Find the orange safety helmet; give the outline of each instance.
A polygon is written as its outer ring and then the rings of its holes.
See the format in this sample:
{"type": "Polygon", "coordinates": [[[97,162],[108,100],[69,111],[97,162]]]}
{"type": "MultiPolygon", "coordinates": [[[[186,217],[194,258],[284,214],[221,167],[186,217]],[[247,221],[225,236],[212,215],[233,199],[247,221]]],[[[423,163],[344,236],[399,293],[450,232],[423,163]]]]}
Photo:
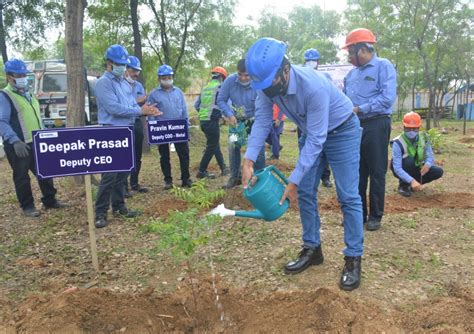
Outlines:
{"type": "Polygon", "coordinates": [[[421,118],[419,114],[415,112],[410,112],[406,114],[405,114],[403,118],[403,123],[404,127],[411,128],[417,128],[421,127],[422,121],[421,123],[421,118]]]}
{"type": "Polygon", "coordinates": [[[217,73],[222,75],[224,79],[228,76],[228,73],[223,67],[217,66],[215,67],[211,70],[211,73],[217,73]]]}
{"type": "Polygon", "coordinates": [[[359,43],[369,43],[373,44],[376,43],[376,39],[374,34],[369,30],[364,28],[358,28],[353,30],[347,35],[346,39],[345,44],[342,49],[346,49],[351,45],[353,45],[359,43]]]}

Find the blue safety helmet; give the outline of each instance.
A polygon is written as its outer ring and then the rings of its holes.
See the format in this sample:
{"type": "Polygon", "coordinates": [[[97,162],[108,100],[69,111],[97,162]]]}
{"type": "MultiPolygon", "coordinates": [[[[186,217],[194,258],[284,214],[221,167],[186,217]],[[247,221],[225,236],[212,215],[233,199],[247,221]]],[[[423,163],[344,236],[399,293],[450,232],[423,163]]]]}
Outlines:
{"type": "Polygon", "coordinates": [[[113,62],[117,64],[126,65],[128,65],[130,62],[128,58],[128,53],[126,49],[122,45],[114,44],[109,47],[106,52],[105,57],[107,60],[111,60],[113,62]]]}
{"type": "Polygon", "coordinates": [[[173,69],[171,66],[164,64],[159,67],[157,72],[158,76],[165,76],[172,75],[174,74],[173,69]]]}
{"type": "Polygon", "coordinates": [[[129,56],[128,58],[129,62],[130,63],[126,66],[135,70],[141,71],[142,70],[140,60],[135,56],[129,56]]]}
{"type": "Polygon", "coordinates": [[[283,61],[287,47],[284,42],[271,38],[261,38],[251,46],[246,55],[245,59],[246,69],[252,80],[251,84],[254,89],[261,90],[265,89],[271,86],[273,80],[283,61]]]}
{"type": "Polygon", "coordinates": [[[26,74],[30,72],[27,68],[27,67],[24,61],[23,61],[19,59],[13,58],[9,60],[4,64],[4,69],[5,73],[24,74],[26,74]]]}
{"type": "Polygon", "coordinates": [[[305,51],[304,56],[305,61],[317,60],[320,59],[320,54],[317,49],[313,49],[313,48],[305,51]]]}

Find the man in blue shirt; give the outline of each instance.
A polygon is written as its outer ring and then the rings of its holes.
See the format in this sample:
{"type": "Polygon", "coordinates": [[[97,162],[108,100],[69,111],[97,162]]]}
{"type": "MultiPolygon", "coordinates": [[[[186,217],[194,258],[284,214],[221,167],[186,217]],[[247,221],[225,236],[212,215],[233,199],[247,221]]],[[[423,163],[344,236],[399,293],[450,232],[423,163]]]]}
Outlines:
{"type": "Polygon", "coordinates": [[[367,221],[367,230],[374,231],[379,229],[384,210],[385,182],[385,177],[387,170],[388,150],[391,128],[391,120],[392,106],[396,98],[396,72],[391,62],[386,59],[377,57],[374,50],[375,37],[370,30],[359,28],[349,33],[343,48],[348,49],[350,62],[356,67],[349,72],[344,80],[344,93],[349,97],[353,104],[353,110],[359,117],[363,131],[361,147],[359,192],[362,200],[364,224],[367,221]],[[368,211],[366,195],[369,177],[370,177],[370,211],[368,211]]]}
{"type": "MultiPolygon", "coordinates": [[[[147,103],[157,104],[158,109],[163,113],[159,117],[153,118],[157,120],[180,119],[189,119],[188,112],[183,92],[177,87],[173,86],[173,78],[174,72],[171,66],[164,64],[159,67],[157,72],[159,81],[159,86],[150,93],[147,103]]],[[[186,140],[185,142],[178,142],[174,143],[175,148],[179,158],[180,164],[182,187],[192,187],[189,170],[189,144],[186,140]]],[[[170,144],[159,144],[158,148],[160,155],[160,164],[164,177],[165,185],[164,189],[167,190],[173,188],[170,159],[170,144]]]]}
{"type": "Polygon", "coordinates": [[[422,189],[423,185],[440,178],[443,174],[443,169],[435,165],[434,157],[428,134],[419,131],[421,126],[421,119],[420,115],[414,112],[409,112],[403,117],[404,132],[392,140],[392,154],[391,169],[395,177],[399,179],[399,185],[398,192],[403,196],[410,198],[412,191],[418,191],[422,189]]]}
{"type": "MultiPolygon", "coordinates": [[[[255,113],[255,101],[257,93],[250,85],[250,78],[245,67],[245,59],[241,59],[237,65],[237,72],[229,76],[224,82],[221,87],[217,100],[218,107],[222,112],[224,117],[231,126],[236,126],[238,122],[244,122],[248,133],[251,130],[255,113]],[[241,110],[244,112],[238,115],[233,109],[237,110],[241,110]],[[230,99],[232,108],[228,103],[230,99]]],[[[240,170],[241,160],[241,147],[229,141],[228,147],[231,175],[224,188],[227,189],[233,188],[241,183],[241,174],[240,170]]],[[[265,153],[263,147],[260,152],[255,167],[258,170],[265,167],[265,153]]]]}
{"type": "MultiPolygon", "coordinates": [[[[0,91],[0,135],[3,139],[4,150],[13,172],[13,180],[17,197],[24,215],[28,217],[40,217],[40,212],[36,209],[32,192],[29,171],[35,172],[35,158],[32,152],[32,131],[40,130],[42,126],[39,103],[37,99],[28,92],[27,66],[22,60],[13,58],[7,61],[4,66],[7,82],[7,86],[0,91]]],[[[38,183],[43,196],[41,199],[45,208],[63,208],[64,204],[56,200],[56,191],[52,178],[44,179],[38,178],[38,183]]]]}
{"type": "MultiPolygon", "coordinates": [[[[127,50],[122,45],[111,45],[107,50],[105,55],[106,61],[106,70],[96,84],[95,93],[98,109],[98,120],[100,125],[105,126],[133,126],[136,118],[145,115],[155,116],[160,115],[160,111],[153,105],[147,105],[139,106],[132,92],[132,88],[123,76],[127,66],[129,63],[127,50]]],[[[96,202],[96,221],[95,225],[98,229],[108,226],[107,215],[107,211],[112,201],[112,210],[114,215],[129,218],[135,217],[138,213],[136,211],[128,210],[125,205],[124,196],[125,190],[124,183],[129,173],[124,172],[120,173],[103,173],[98,190],[96,202]]]]}
{"type": "Polygon", "coordinates": [[[254,164],[272,124],[272,107],[274,103],[303,131],[299,141],[300,155],[294,170],[288,178],[289,182],[280,201],[280,205],[288,198],[291,204],[298,200],[303,233],[303,247],[297,259],[288,263],[285,267],[285,274],[295,274],[301,272],[310,266],[321,264],[324,259],[322,252],[320,236],[320,220],[317,201],[317,189],[324,166],[328,160],[333,171],[339,200],[344,218],[345,263],[340,280],[340,289],[353,290],[359,286],[361,278],[361,257],[363,253],[363,230],[361,200],[358,191],[358,168],[361,131],[357,117],[353,114],[350,100],[320,73],[310,68],[292,66],[285,55],[286,46],[283,42],[270,38],[261,38],[249,49],[246,56],[246,67],[252,79],[252,86],[257,90],[255,120],[249,140],[242,171],[242,181],[244,188],[248,187],[248,181],[253,182],[254,164]]]}
{"type": "MultiPolygon", "coordinates": [[[[134,124],[135,148],[135,169],[130,174],[130,187],[132,191],[136,191],[142,193],[148,193],[148,188],[141,186],[138,181],[142,162],[141,162],[144,136],[142,117],[137,117],[134,124]]],[[[139,59],[134,56],[129,56],[130,63],[127,65],[127,69],[125,73],[125,79],[130,85],[132,89],[132,93],[136,100],[139,106],[142,106],[145,102],[147,98],[145,90],[142,84],[138,81],[141,70],[141,64],[139,59]]],[[[128,183],[126,179],[126,197],[131,196],[128,190],[128,183]]]]}

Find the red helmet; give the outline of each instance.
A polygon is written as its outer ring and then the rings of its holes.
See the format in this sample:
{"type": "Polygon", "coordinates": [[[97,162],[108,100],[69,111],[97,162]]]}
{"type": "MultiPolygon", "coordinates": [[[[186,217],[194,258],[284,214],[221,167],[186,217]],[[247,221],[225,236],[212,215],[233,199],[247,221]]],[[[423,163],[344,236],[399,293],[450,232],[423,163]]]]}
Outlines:
{"type": "Polygon", "coordinates": [[[406,114],[405,114],[403,118],[403,123],[404,127],[411,128],[417,128],[421,127],[421,118],[419,114],[415,112],[410,112],[406,114]]]}
{"type": "Polygon", "coordinates": [[[211,73],[217,73],[222,75],[224,79],[228,76],[228,73],[223,67],[217,66],[215,67],[211,70],[211,73]]]}
{"type": "Polygon", "coordinates": [[[369,43],[373,44],[376,43],[376,39],[374,34],[369,30],[364,28],[358,28],[353,30],[347,35],[346,39],[345,44],[342,49],[346,49],[351,45],[353,45],[359,43],[369,43]]]}

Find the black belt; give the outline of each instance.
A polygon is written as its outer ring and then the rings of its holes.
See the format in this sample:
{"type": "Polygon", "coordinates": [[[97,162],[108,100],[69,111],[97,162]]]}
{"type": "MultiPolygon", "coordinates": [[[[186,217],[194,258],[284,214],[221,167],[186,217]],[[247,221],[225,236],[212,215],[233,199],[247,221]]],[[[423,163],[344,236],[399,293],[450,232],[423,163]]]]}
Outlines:
{"type": "Polygon", "coordinates": [[[330,133],[331,133],[338,130],[339,129],[348,123],[355,115],[355,113],[351,112],[351,113],[347,119],[345,120],[339,125],[334,129],[329,132],[330,133]]]}
{"type": "Polygon", "coordinates": [[[386,118],[390,118],[390,115],[384,114],[380,115],[377,115],[370,117],[362,119],[359,119],[361,123],[363,123],[378,119],[386,118]]]}

